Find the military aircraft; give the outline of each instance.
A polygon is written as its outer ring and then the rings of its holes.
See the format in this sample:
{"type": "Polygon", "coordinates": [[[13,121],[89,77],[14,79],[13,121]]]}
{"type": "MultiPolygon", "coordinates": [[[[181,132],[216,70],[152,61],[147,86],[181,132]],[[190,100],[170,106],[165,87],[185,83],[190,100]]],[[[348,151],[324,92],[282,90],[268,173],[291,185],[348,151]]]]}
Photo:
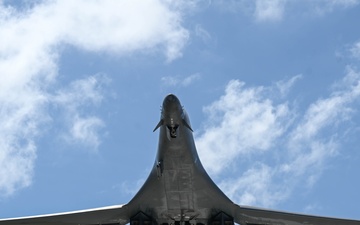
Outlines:
{"type": "Polygon", "coordinates": [[[155,162],[149,176],[137,194],[126,204],[86,210],[36,216],[6,219],[0,220],[0,225],[113,225],[117,224],[144,225],[232,225],[236,223],[242,225],[360,225],[360,220],[352,220],[299,214],[238,205],[233,202],[218,188],[205,171],[198,156],[193,137],[190,121],[186,112],[175,95],[170,94],[165,97],[163,102],[160,121],[153,131],[160,129],[158,150],[155,162]]]}

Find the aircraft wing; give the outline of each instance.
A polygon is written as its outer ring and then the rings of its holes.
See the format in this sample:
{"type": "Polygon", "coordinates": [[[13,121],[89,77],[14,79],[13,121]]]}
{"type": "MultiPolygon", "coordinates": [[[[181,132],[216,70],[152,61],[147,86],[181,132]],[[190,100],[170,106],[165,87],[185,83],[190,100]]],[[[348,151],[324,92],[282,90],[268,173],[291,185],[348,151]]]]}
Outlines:
{"type": "Polygon", "coordinates": [[[127,214],[126,205],[116,205],[113,206],[84,210],[44,215],[36,216],[15,218],[5,219],[0,219],[0,225],[96,225],[100,224],[104,225],[119,224],[119,223],[124,224],[129,221],[127,214]]]}
{"type": "Polygon", "coordinates": [[[325,217],[324,217],[301,214],[292,213],[265,209],[253,207],[236,205],[234,221],[239,224],[244,225],[360,225],[360,221],[354,220],[325,217]]]}

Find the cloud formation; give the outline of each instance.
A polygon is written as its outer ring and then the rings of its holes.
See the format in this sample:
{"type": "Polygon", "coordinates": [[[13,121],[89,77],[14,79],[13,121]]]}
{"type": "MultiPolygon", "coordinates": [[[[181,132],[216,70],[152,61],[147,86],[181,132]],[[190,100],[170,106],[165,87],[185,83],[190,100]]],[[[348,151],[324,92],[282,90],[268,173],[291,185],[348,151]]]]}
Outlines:
{"type": "Polygon", "coordinates": [[[1,166],[0,175],[0,195],[8,195],[19,189],[31,184],[36,153],[36,139],[40,137],[42,125],[49,123],[53,118],[47,112],[49,104],[60,104],[61,100],[66,102],[68,111],[72,107],[75,116],[68,120],[74,122],[69,128],[70,140],[82,143],[90,143],[96,147],[99,143],[96,131],[103,126],[101,119],[93,115],[86,115],[79,113],[79,108],[83,105],[82,101],[94,103],[100,99],[90,80],[75,81],[68,89],[73,93],[65,93],[59,92],[54,96],[56,92],[58,71],[58,62],[61,57],[62,46],[70,45],[81,50],[92,52],[105,52],[110,54],[125,55],[131,53],[164,54],[168,62],[182,56],[181,51],[189,37],[188,31],[182,26],[182,11],[185,7],[180,4],[172,5],[171,1],[149,0],[138,0],[118,1],[114,0],[94,1],[81,0],[77,1],[59,1],[36,1],[36,3],[18,8],[11,6],[11,2],[0,1],[0,72],[1,76],[0,89],[0,162],[1,166]],[[81,96],[77,92],[81,90],[86,95],[81,96]],[[70,95],[76,96],[70,101],[70,95]]]}
{"type": "Polygon", "coordinates": [[[204,125],[202,132],[196,134],[197,146],[201,159],[208,172],[219,181],[221,187],[234,201],[247,205],[255,205],[269,207],[275,205],[287,198],[299,183],[311,187],[322,173],[326,162],[339,153],[341,144],[341,137],[346,132],[340,129],[343,124],[348,125],[358,105],[358,100],[360,96],[360,72],[348,66],[345,77],[335,84],[328,97],[319,99],[309,105],[305,112],[298,111],[295,102],[291,102],[286,98],[286,94],[301,76],[296,76],[286,81],[281,81],[269,87],[246,87],[245,83],[235,80],[230,81],[227,86],[224,95],[204,109],[209,119],[204,125]]]}
{"type": "Polygon", "coordinates": [[[271,90],[265,87],[245,88],[245,83],[235,80],[231,80],[226,87],[225,94],[219,99],[204,109],[210,120],[205,125],[203,134],[197,138],[197,144],[198,148],[201,153],[201,157],[208,171],[212,174],[218,174],[229,168],[233,160],[244,155],[258,154],[262,151],[267,151],[273,144],[276,139],[283,134],[286,129],[288,118],[291,114],[289,107],[286,103],[275,104],[271,99],[262,97],[271,90]]]}

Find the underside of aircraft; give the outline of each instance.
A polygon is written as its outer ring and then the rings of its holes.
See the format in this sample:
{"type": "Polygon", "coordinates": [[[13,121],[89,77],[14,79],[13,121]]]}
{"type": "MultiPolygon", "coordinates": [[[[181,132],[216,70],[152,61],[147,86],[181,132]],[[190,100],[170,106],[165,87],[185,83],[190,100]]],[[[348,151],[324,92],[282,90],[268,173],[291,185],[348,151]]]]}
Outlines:
{"type": "Polygon", "coordinates": [[[138,225],[231,225],[235,223],[243,225],[360,225],[360,220],[341,219],[285,212],[240,205],[233,203],[217,186],[208,175],[202,165],[198,156],[193,137],[191,125],[187,114],[177,97],[170,93],[165,98],[163,102],[160,121],[153,131],[160,129],[158,150],[154,165],[145,183],[135,196],[126,204],[86,210],[19,218],[1,219],[0,225],[105,225],[123,224],[138,225]]]}

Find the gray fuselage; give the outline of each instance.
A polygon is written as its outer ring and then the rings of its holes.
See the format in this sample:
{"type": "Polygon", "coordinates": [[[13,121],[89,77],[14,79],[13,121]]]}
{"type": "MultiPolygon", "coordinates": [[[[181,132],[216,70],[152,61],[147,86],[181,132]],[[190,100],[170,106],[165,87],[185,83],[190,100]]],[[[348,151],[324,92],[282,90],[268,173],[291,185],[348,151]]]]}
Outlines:
{"type": "Polygon", "coordinates": [[[166,223],[171,224],[177,221],[182,222],[193,221],[193,222],[206,224],[211,217],[221,211],[226,212],[232,209],[227,206],[232,205],[232,203],[214,183],[209,177],[205,171],[200,161],[197,153],[189,120],[187,115],[176,96],[170,94],[165,98],[163,103],[160,122],[156,128],[160,128],[159,143],[158,150],[154,166],[146,182],[134,198],[128,203],[129,213],[133,215],[140,211],[148,215],[152,218],[159,224],[166,223]]]}

